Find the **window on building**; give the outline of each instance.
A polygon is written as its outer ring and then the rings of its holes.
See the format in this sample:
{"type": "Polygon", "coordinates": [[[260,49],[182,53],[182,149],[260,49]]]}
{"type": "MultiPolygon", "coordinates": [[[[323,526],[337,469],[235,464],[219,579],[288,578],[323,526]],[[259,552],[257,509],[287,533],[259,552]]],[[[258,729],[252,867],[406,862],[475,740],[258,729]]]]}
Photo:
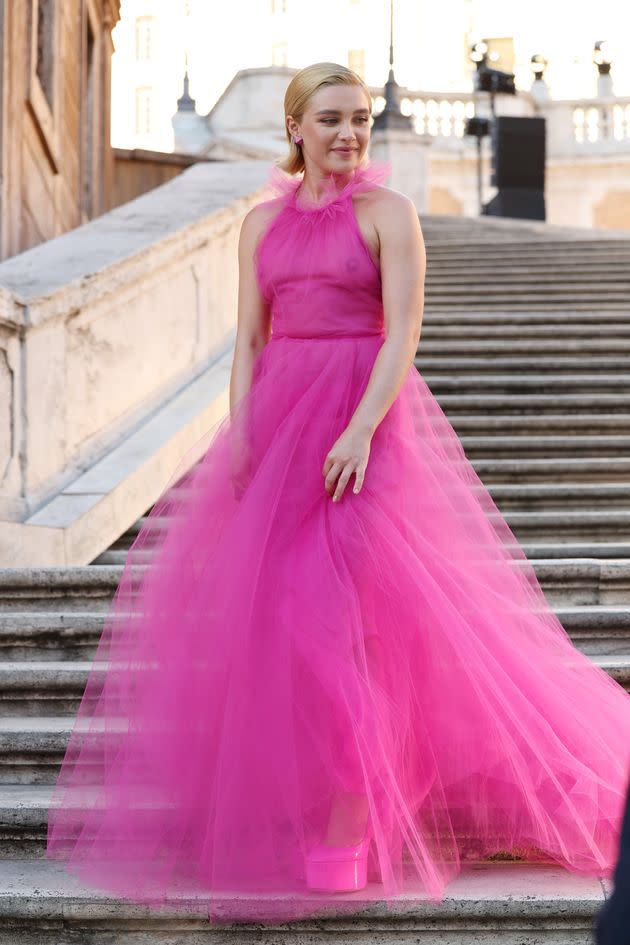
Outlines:
{"type": "Polygon", "coordinates": [[[351,49],[348,53],[348,66],[362,78],[365,78],[365,49],[351,49]]]}
{"type": "Polygon", "coordinates": [[[139,135],[149,135],[153,130],[153,110],[154,104],[153,89],[149,87],[136,88],[135,115],[135,132],[139,135]]]}
{"type": "Polygon", "coordinates": [[[151,16],[136,17],[135,28],[136,59],[141,60],[147,60],[153,58],[154,52],[154,38],[155,18],[151,16]]]}
{"type": "Polygon", "coordinates": [[[272,49],[272,64],[277,65],[284,66],[288,65],[288,43],[285,41],[282,42],[274,43],[272,49]]]}

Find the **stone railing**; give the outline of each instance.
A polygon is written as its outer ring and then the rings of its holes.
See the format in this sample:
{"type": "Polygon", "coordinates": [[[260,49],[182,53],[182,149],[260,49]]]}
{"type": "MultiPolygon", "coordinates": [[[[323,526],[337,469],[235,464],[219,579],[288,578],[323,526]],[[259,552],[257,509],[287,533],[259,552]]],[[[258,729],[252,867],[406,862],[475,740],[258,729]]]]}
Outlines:
{"type": "Polygon", "coordinates": [[[237,313],[238,268],[237,241],[243,215],[260,197],[270,165],[266,161],[230,164],[202,163],[170,182],[70,232],[0,263],[0,565],[88,563],[156,499],[177,461],[229,408],[227,393],[237,313]]]}
{"type": "Polygon", "coordinates": [[[547,117],[548,137],[548,148],[551,156],[570,156],[606,154],[610,155],[630,153],[630,97],[617,98],[547,102],[541,112],[547,117]]]}
{"type": "MultiPolygon", "coordinates": [[[[540,115],[547,119],[547,157],[581,156],[587,154],[630,154],[630,97],[622,97],[539,101],[528,91],[521,91],[515,96],[500,95],[496,97],[497,114],[524,115],[540,115]]],[[[488,97],[486,93],[423,92],[401,89],[401,108],[404,114],[413,116],[415,132],[434,139],[439,149],[460,148],[465,145],[474,148],[474,141],[464,135],[465,120],[475,114],[489,115],[488,97]]],[[[375,99],[375,114],[382,108],[384,101],[376,89],[371,89],[375,99]]]]}

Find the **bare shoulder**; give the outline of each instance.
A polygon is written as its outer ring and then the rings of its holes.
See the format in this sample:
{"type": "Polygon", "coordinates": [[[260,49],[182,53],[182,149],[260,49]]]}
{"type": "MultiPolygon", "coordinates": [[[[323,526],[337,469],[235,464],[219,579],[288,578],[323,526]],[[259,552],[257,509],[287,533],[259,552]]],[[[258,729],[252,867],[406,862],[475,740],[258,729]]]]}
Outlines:
{"type": "Polygon", "coordinates": [[[281,210],[282,202],[280,198],[276,198],[258,203],[249,209],[242,220],[239,243],[253,249],[271,222],[281,210]]]}
{"type": "Polygon", "coordinates": [[[385,230],[411,226],[415,227],[419,226],[418,213],[412,200],[407,195],[386,186],[378,186],[367,195],[372,197],[372,209],[374,222],[379,230],[385,230]]]}
{"type": "Polygon", "coordinates": [[[417,252],[419,245],[420,253],[424,253],[424,242],[417,210],[413,202],[407,195],[386,186],[377,186],[356,196],[355,210],[359,226],[365,239],[372,251],[375,259],[383,259],[384,251],[389,248],[389,258],[405,253],[417,252]]]}
{"type": "Polygon", "coordinates": [[[418,213],[412,200],[407,195],[386,186],[379,185],[357,196],[360,201],[360,207],[365,217],[373,226],[379,235],[389,232],[401,232],[401,230],[408,232],[419,229],[418,213]]]}

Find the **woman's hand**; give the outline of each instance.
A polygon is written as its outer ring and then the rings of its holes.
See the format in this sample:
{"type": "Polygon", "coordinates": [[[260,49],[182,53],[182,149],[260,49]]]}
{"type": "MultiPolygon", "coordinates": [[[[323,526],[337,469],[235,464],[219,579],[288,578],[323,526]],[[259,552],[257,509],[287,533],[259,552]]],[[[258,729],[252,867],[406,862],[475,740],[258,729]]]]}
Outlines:
{"type": "Polygon", "coordinates": [[[354,473],[355,481],[353,492],[358,493],[361,489],[370,452],[372,433],[361,429],[348,426],[335,442],[326,457],[322,472],[325,478],[325,487],[328,494],[332,495],[333,501],[340,501],[350,476],[354,473]]]}

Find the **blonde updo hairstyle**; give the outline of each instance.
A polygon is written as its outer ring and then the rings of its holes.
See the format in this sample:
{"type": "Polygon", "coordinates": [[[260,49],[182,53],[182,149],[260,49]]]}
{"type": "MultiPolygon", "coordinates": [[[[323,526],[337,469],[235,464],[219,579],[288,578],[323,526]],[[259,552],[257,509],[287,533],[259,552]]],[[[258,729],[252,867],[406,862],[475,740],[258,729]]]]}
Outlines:
{"type": "Polygon", "coordinates": [[[331,62],[321,62],[307,66],[296,73],[287,87],[284,99],[285,131],[289,146],[289,153],[282,159],[276,163],[279,168],[289,174],[294,175],[304,171],[305,167],[301,145],[296,144],[286,124],[286,119],[290,114],[297,123],[301,121],[306,107],[311,98],[320,88],[335,85],[359,85],[364,90],[371,114],[373,106],[373,100],[368,87],[360,76],[352,70],[342,65],[331,62]]]}

